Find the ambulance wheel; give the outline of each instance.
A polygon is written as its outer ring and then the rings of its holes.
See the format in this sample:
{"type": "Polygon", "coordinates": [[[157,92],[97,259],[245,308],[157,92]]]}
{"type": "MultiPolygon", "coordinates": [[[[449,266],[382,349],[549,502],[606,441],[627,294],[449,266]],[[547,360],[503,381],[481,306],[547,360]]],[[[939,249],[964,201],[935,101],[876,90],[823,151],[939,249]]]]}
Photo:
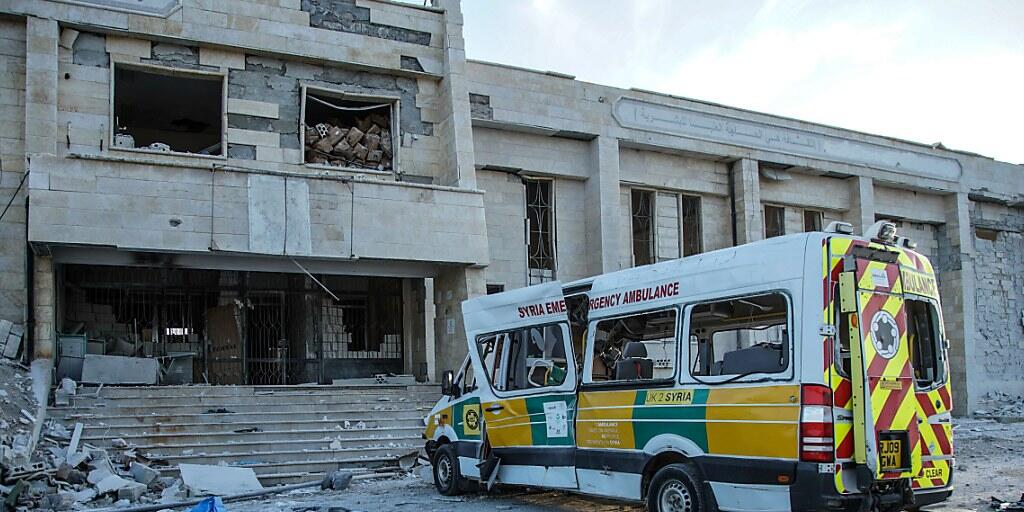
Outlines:
{"type": "Polygon", "coordinates": [[[664,467],[657,472],[651,482],[647,495],[647,509],[652,512],[707,512],[709,509],[707,500],[702,491],[701,481],[694,469],[685,464],[671,464],[664,467]]]}
{"type": "Polygon", "coordinates": [[[433,475],[435,486],[440,494],[447,496],[454,496],[462,493],[466,488],[466,484],[465,480],[461,475],[458,458],[456,454],[455,447],[451,444],[446,444],[441,446],[436,450],[433,461],[433,475]]]}

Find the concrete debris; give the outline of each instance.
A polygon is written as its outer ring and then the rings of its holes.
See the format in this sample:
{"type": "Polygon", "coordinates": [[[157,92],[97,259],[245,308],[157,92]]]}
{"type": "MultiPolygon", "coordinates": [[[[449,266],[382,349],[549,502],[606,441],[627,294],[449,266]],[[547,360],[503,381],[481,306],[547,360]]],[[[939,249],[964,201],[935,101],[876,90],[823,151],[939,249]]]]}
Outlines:
{"type": "Polygon", "coordinates": [[[994,510],[1014,512],[1024,512],[1024,494],[1023,492],[1019,500],[1015,502],[1006,502],[994,497],[991,498],[990,508],[994,510]]]}
{"type": "Polygon", "coordinates": [[[306,161],[310,163],[373,169],[383,171],[391,170],[393,153],[389,118],[383,114],[374,112],[367,115],[358,115],[345,120],[333,119],[328,123],[319,123],[314,126],[306,126],[304,133],[306,161]],[[350,125],[339,125],[345,121],[350,125]]]}
{"type": "Polygon", "coordinates": [[[151,484],[160,476],[160,472],[145,465],[137,462],[133,462],[130,467],[130,473],[133,479],[137,482],[147,486],[151,484]]]}
{"type": "Polygon", "coordinates": [[[998,391],[994,391],[986,394],[981,401],[982,408],[975,411],[975,415],[980,417],[999,418],[1020,418],[1024,419],[1024,396],[1018,395],[1014,395],[998,391]]]}
{"type": "Polygon", "coordinates": [[[0,319],[0,355],[8,359],[17,359],[20,352],[23,333],[23,327],[6,320],[0,319]]]}
{"type": "Polygon", "coordinates": [[[329,489],[334,490],[344,490],[349,486],[354,476],[351,472],[343,471],[335,471],[325,476],[325,477],[321,483],[321,489],[325,490],[329,489]]]}
{"type": "Polygon", "coordinates": [[[187,464],[180,464],[179,468],[182,480],[189,491],[191,495],[199,496],[206,495],[227,495],[258,491],[263,489],[252,468],[187,464]]]}

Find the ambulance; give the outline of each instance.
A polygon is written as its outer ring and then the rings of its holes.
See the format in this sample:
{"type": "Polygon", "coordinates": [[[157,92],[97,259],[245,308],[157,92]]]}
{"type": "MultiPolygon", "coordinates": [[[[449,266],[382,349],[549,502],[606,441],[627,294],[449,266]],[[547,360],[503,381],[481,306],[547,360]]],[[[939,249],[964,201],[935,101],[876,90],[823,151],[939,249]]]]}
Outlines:
{"type": "Polygon", "coordinates": [[[469,353],[461,368],[443,373],[441,399],[425,419],[425,438],[437,490],[445,496],[501,484],[552,489],[645,503],[650,511],[912,510],[947,499],[952,491],[953,453],[948,359],[937,283],[932,264],[890,222],[879,222],[857,237],[848,223],[832,223],[825,231],[792,235],[616,272],[566,284],[551,282],[464,301],[463,313],[469,353]]]}

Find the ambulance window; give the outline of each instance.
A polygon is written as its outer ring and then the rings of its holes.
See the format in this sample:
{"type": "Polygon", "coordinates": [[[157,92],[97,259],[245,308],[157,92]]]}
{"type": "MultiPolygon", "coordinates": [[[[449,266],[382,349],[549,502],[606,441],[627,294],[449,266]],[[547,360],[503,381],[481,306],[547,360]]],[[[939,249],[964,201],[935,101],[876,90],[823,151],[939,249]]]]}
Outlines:
{"type": "Polygon", "coordinates": [[[689,339],[691,372],[695,376],[740,375],[759,373],[781,373],[789,367],[790,344],[788,302],[781,292],[762,295],[719,301],[695,306],[691,311],[689,339]]]}
{"type": "Polygon", "coordinates": [[[472,362],[467,360],[467,363],[463,370],[463,373],[460,385],[463,394],[473,391],[477,388],[476,383],[472,362]]]}
{"type": "Polygon", "coordinates": [[[598,382],[667,379],[674,376],[677,348],[677,310],[671,309],[597,321],[595,329],[591,381],[598,382]]]}
{"type": "Polygon", "coordinates": [[[918,300],[906,300],[907,322],[907,333],[917,388],[930,388],[935,384],[944,380],[942,354],[942,341],[939,317],[932,302],[918,300]]]}
{"type": "Polygon", "coordinates": [[[568,361],[566,355],[565,339],[561,325],[554,324],[545,326],[537,326],[496,334],[478,339],[478,348],[488,379],[497,391],[513,391],[558,386],[564,383],[568,373],[568,361]]]}

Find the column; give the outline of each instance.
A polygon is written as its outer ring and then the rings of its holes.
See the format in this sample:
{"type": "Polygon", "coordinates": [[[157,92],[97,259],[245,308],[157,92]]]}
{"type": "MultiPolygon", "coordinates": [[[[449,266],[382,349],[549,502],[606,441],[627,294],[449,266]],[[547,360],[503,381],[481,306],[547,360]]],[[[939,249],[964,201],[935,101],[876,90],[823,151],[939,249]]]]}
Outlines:
{"type": "Polygon", "coordinates": [[[38,18],[30,16],[26,18],[26,51],[25,134],[25,150],[28,155],[47,153],[56,154],[58,53],[59,28],[55,20],[38,18]]]}
{"type": "Polygon", "coordinates": [[[730,170],[733,189],[733,211],[737,245],[762,240],[764,236],[763,208],[761,203],[759,183],[759,168],[757,160],[743,158],[733,163],[730,170]]]}
{"type": "Polygon", "coordinates": [[[950,342],[949,356],[950,377],[953,390],[954,414],[965,416],[975,409],[980,395],[977,384],[985,378],[983,365],[976,359],[975,348],[977,332],[975,326],[976,299],[973,236],[969,212],[969,200],[966,193],[956,193],[946,197],[946,222],[940,229],[938,255],[933,263],[938,276],[946,335],[950,342]]]}
{"type": "Polygon", "coordinates": [[[439,87],[440,105],[442,120],[436,127],[442,141],[442,174],[439,178],[440,184],[466,188],[476,188],[475,163],[469,94],[464,41],[462,32],[463,19],[459,0],[436,0],[435,5],[445,10],[444,75],[439,87]]]}
{"type": "Polygon", "coordinates": [[[853,225],[855,234],[861,234],[869,227],[875,223],[875,205],[874,196],[873,179],[869,177],[859,176],[855,176],[848,179],[848,184],[850,188],[850,209],[847,215],[847,221],[853,225]]]}
{"type": "Polygon", "coordinates": [[[591,276],[620,269],[620,181],[618,140],[610,136],[602,135],[592,141],[590,146],[592,166],[591,173],[586,182],[585,193],[586,248],[588,256],[587,268],[591,276]]]}
{"type": "Polygon", "coordinates": [[[434,336],[435,341],[434,345],[436,368],[432,378],[439,383],[441,374],[446,370],[456,371],[466,355],[468,350],[465,334],[465,327],[462,316],[461,302],[467,299],[485,294],[486,290],[483,268],[459,267],[443,270],[434,280],[434,305],[435,309],[434,336]]]}

